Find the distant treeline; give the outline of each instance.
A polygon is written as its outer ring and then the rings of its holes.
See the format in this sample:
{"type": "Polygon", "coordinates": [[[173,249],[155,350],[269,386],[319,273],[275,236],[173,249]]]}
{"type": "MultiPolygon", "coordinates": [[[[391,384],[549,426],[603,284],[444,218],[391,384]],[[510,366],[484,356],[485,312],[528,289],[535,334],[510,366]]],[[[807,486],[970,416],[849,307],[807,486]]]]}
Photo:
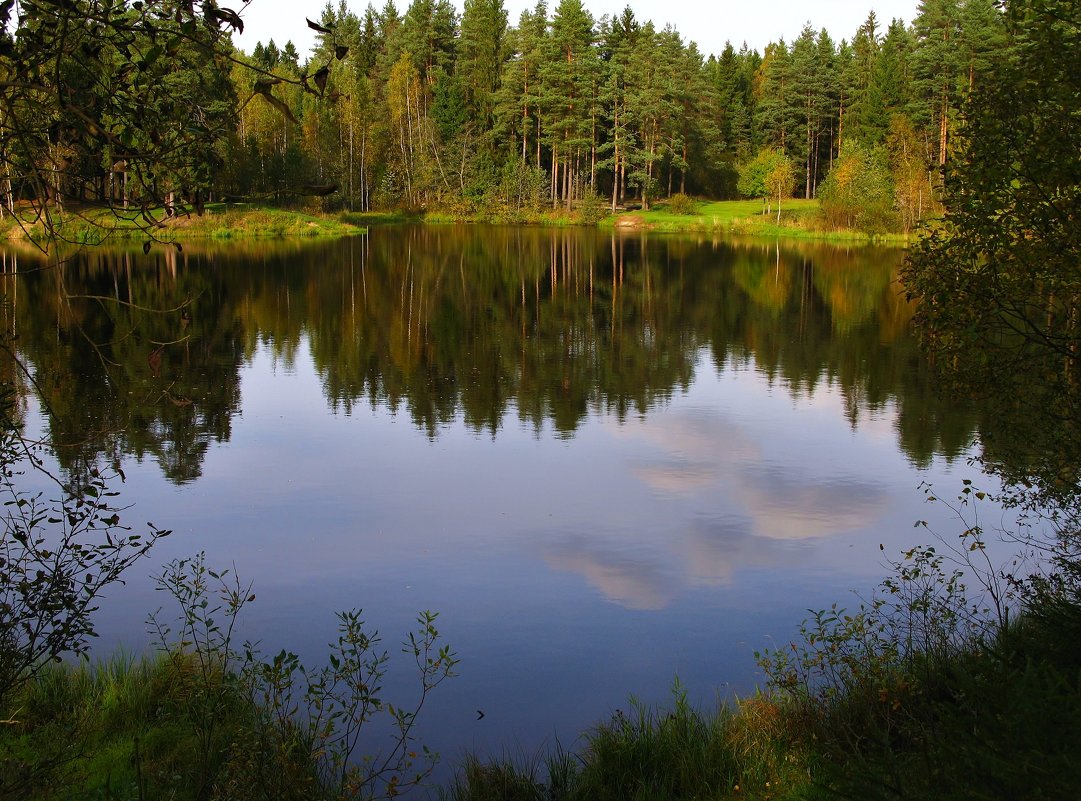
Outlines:
{"type": "MultiPolygon", "coordinates": [[[[321,98],[286,80],[271,87],[273,101],[244,104],[223,182],[236,193],[274,193],[299,184],[338,185],[342,203],[351,208],[493,206],[511,210],[566,205],[594,195],[608,203],[641,202],[678,191],[720,198],[769,194],[749,166],[786,156],[791,184],[784,190],[804,197],[858,193],[904,228],[934,209],[939,171],[948,158],[963,99],[1008,41],[1005,19],[992,0],[927,0],[910,26],[898,19],[885,26],[872,11],[850,40],[837,41],[807,25],[794,43],[772,42],[763,53],[729,44],[720,55],[705,57],[675,29],[638,21],[631,8],[597,20],[576,0],[562,0],[551,13],[543,0],[511,27],[502,0],[468,0],[460,17],[448,0],[414,0],[403,16],[391,1],[357,15],[343,3],[326,6],[317,25],[324,29],[306,63],[292,44],[258,43],[248,61],[284,79],[314,76],[323,65],[331,66],[321,98]]],[[[251,96],[252,73],[234,70],[238,97],[251,96]]]]}
{"type": "Polygon", "coordinates": [[[0,200],[12,213],[20,199],[50,206],[91,202],[140,211],[198,209],[210,197],[319,198],[326,209],[420,209],[512,219],[563,208],[589,220],[621,205],[642,204],[677,193],[718,198],[818,197],[827,223],[835,227],[908,231],[920,218],[940,211],[941,170],[960,138],[964,99],[1011,50],[1012,26],[993,0],[924,0],[912,25],[880,22],[872,12],[852,37],[838,43],[808,25],[792,44],[777,40],[760,52],[730,46],[708,59],[674,29],[639,21],[631,9],[596,19],[576,0],[563,0],[551,11],[543,0],[511,26],[502,0],[467,0],[460,16],[448,0],[414,0],[402,15],[392,1],[358,15],[342,1],[307,23],[319,33],[306,62],[293,44],[259,43],[250,55],[235,48],[230,35],[242,21],[228,9],[167,0],[133,3],[80,0],[71,4],[29,4],[10,28],[0,30],[0,74],[30,76],[0,86],[0,200]]]}

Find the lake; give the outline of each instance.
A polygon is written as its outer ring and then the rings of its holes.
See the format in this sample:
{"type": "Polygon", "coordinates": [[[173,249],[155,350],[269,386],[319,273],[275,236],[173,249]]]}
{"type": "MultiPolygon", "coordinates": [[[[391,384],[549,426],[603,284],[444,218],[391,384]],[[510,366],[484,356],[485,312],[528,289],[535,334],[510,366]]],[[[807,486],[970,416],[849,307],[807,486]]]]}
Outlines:
{"type": "MultiPolygon", "coordinates": [[[[4,323],[38,387],[21,380],[26,431],[47,433],[56,444],[56,469],[77,480],[93,463],[122,466],[125,518],[174,530],[101,607],[99,653],[148,645],[145,618],[164,601],[150,577],[159,563],[199,553],[253,581],[258,598],[241,623],[243,635],[316,662],[335,632],[334,610],[359,606],[393,651],[419,609],[437,610],[442,632],[460,656],[459,676],[433,696],[421,720],[424,740],[451,761],[465,753],[528,755],[556,741],[573,748],[580,734],[635,698],[663,704],[677,676],[697,704],[750,693],[763,681],[753,652],[791,640],[809,609],[858,603],[885,573],[884,559],[928,538],[917,518],[951,536],[960,530],[946,508],[924,503],[923,481],[951,494],[979,472],[967,463],[981,412],[939,397],[910,328],[912,311],[897,280],[901,250],[554,229],[450,227],[375,227],[367,236],[331,242],[248,242],[167,247],[89,250],[50,270],[29,252],[3,254],[4,323]]],[[[386,695],[407,693],[410,676],[399,659],[386,695]]]]}

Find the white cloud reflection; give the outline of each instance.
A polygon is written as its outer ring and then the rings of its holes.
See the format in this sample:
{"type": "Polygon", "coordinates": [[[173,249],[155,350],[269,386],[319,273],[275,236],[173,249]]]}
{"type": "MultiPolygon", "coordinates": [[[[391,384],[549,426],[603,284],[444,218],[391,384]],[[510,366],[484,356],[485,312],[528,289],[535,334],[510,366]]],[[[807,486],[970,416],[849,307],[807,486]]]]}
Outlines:
{"type": "Polygon", "coordinates": [[[884,516],[893,498],[884,483],[854,473],[840,461],[800,458],[807,445],[780,448],[783,457],[771,458],[783,433],[743,423],[717,409],[694,407],[656,413],[646,421],[631,421],[614,429],[615,436],[631,444],[628,471],[646,489],[668,503],[675,514],[663,530],[597,531],[567,535],[542,547],[549,566],[581,575],[607,599],[633,609],[661,609],[693,586],[730,585],[741,570],[799,567],[815,550],[815,541],[872,529],[884,516]]]}
{"type": "Polygon", "coordinates": [[[588,542],[580,538],[549,546],[544,558],[552,568],[580,574],[608,599],[629,609],[656,610],[666,608],[683,584],[681,577],[671,571],[663,553],[653,554],[651,558],[634,557],[615,546],[588,542]]]}

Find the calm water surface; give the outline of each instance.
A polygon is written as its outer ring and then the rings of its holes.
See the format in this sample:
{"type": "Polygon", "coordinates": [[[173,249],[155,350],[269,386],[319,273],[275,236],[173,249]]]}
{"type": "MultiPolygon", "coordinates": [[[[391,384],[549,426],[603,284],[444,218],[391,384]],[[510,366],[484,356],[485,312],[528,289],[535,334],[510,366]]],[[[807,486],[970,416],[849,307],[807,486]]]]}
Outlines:
{"type": "MultiPolygon", "coordinates": [[[[425,708],[424,737],[448,758],[466,751],[527,753],[558,738],[565,746],[634,696],[663,702],[676,675],[699,703],[753,690],[759,681],[752,652],[792,637],[805,612],[871,589],[883,572],[882,558],[920,540],[917,517],[951,530],[945,511],[924,505],[921,481],[953,489],[972,472],[965,459],[979,422],[977,409],[955,407],[936,395],[908,328],[911,312],[896,281],[900,251],[811,245],[796,247],[580,231],[449,228],[374,228],[369,236],[329,243],[186,247],[184,253],[98,250],[46,271],[27,253],[18,254],[19,277],[4,276],[5,320],[48,405],[25,387],[26,426],[46,428],[58,443],[59,468],[75,478],[96,461],[123,465],[128,515],[175,531],[101,609],[101,649],[145,646],[145,616],[164,602],[148,575],[159,562],[199,552],[253,580],[259,597],[243,623],[243,634],[316,661],[334,632],[333,610],[358,606],[393,648],[419,608],[439,610],[442,631],[461,656],[460,675],[425,708]]],[[[404,663],[387,683],[389,696],[409,686],[404,663]]]]}

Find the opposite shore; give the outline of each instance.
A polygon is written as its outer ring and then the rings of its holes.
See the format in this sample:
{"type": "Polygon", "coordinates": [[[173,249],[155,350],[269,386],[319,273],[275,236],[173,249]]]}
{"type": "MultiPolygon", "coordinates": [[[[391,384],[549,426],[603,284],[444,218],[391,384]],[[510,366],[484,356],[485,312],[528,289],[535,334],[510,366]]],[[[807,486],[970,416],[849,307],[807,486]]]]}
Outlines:
{"type": "Polygon", "coordinates": [[[365,233],[369,226],[398,223],[539,225],[544,226],[593,226],[608,230],[671,233],[708,233],[757,238],[812,240],[905,246],[912,235],[829,228],[821,218],[818,200],[786,200],[778,217],[775,208],[767,212],[760,200],[691,202],[675,211],[672,203],[660,203],[652,210],[623,210],[611,215],[607,208],[585,207],[538,212],[447,210],[408,212],[326,212],[281,208],[254,202],[208,204],[203,213],[168,216],[160,210],[145,216],[136,210],[82,208],[58,210],[47,221],[22,211],[20,219],[9,213],[0,218],[0,240],[43,242],[51,239],[76,245],[138,240],[168,243],[212,239],[339,237],[365,233]]]}

